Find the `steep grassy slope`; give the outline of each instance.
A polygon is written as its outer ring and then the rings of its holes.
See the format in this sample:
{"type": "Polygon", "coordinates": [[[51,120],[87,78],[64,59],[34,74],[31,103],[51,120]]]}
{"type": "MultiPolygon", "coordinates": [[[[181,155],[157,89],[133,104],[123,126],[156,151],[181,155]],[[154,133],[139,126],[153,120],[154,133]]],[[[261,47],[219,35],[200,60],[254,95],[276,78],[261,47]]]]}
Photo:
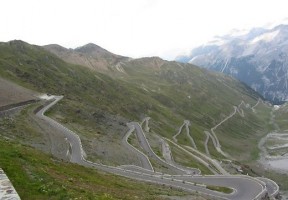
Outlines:
{"type": "MultiPolygon", "coordinates": [[[[264,106],[257,106],[256,112],[252,111],[251,107],[256,104],[260,97],[250,89],[238,81],[224,75],[210,72],[192,65],[165,61],[159,58],[145,58],[121,61],[115,64],[119,69],[98,72],[82,66],[67,63],[40,47],[30,45],[20,41],[13,41],[8,43],[0,43],[0,77],[7,79],[25,87],[41,93],[64,95],[64,99],[55,105],[47,114],[69,128],[77,132],[80,136],[89,159],[107,164],[116,165],[138,163],[133,154],[120,143],[127,130],[126,123],[130,121],[140,121],[143,117],[150,116],[151,134],[158,134],[171,139],[185,120],[191,120],[190,133],[193,137],[199,150],[205,153],[204,144],[206,137],[203,131],[209,130],[219,123],[233,112],[233,106],[238,106],[243,99],[246,106],[240,106],[246,116],[242,117],[237,113],[215,131],[219,138],[224,150],[239,159],[245,160],[256,160],[258,151],[255,142],[264,135],[269,127],[265,125],[269,119],[270,109],[264,106]]],[[[124,199],[133,199],[133,195],[142,194],[149,190],[144,187],[130,194],[130,186],[123,186],[122,179],[117,182],[115,176],[103,176],[95,171],[68,164],[59,163],[48,156],[28,147],[14,143],[19,141],[23,144],[35,147],[44,151],[49,152],[50,145],[45,132],[34,117],[33,110],[38,104],[29,107],[16,117],[1,119],[1,128],[0,135],[10,139],[8,141],[0,140],[0,145],[4,145],[1,153],[8,155],[0,158],[0,164],[12,179],[17,189],[29,174],[39,174],[39,169],[43,169],[42,164],[45,163],[52,168],[52,173],[44,177],[45,182],[44,187],[45,195],[41,194],[42,190],[41,183],[31,179],[31,184],[24,188],[23,192],[31,189],[36,198],[56,194],[56,198],[76,196],[81,193],[88,198],[111,198],[107,194],[124,199]],[[73,188],[74,174],[80,178],[81,187],[73,188]],[[11,162],[24,164],[33,168],[28,170],[17,165],[11,167],[11,162]],[[16,170],[22,170],[24,175],[19,179],[12,173],[16,170]],[[52,185],[60,186],[47,192],[45,188],[51,185],[51,180],[56,178],[52,185]],[[93,184],[103,188],[97,193],[90,193],[93,189],[93,184]],[[65,180],[71,176],[73,180],[66,184],[61,175],[63,171],[65,180]],[[118,185],[122,186],[127,193],[119,194],[118,185]],[[99,176],[103,183],[92,179],[99,176]],[[14,153],[13,148],[25,154],[14,153]],[[66,189],[56,190],[64,184],[66,189]],[[39,162],[33,163],[36,156],[39,162]],[[58,167],[61,173],[56,173],[58,167]],[[68,168],[68,175],[64,172],[68,168]],[[76,173],[77,169],[82,172],[76,173]],[[106,188],[111,187],[112,191],[106,188]]],[[[171,148],[179,162],[191,166],[197,166],[194,160],[190,162],[186,155],[175,148],[171,148]]],[[[214,149],[211,142],[208,143],[210,152],[213,157],[222,158],[214,149]]],[[[191,145],[183,133],[179,137],[179,143],[185,145],[191,145]]],[[[146,198],[154,198],[156,192],[152,194],[146,198]]],[[[160,154],[161,150],[154,149],[160,154]]]]}
{"type": "MultiPolygon", "coordinates": [[[[151,123],[152,131],[170,139],[186,118],[192,122],[191,131],[200,150],[204,150],[205,135],[202,131],[210,129],[231,113],[233,106],[239,105],[242,100],[251,105],[257,104],[258,95],[241,83],[229,77],[220,74],[212,73],[191,65],[165,61],[158,58],[145,58],[126,61],[118,64],[125,72],[110,73],[106,75],[79,66],[66,63],[42,48],[24,43],[20,41],[14,41],[0,44],[0,75],[24,86],[40,92],[55,94],[62,94],[66,97],[50,111],[49,115],[79,133],[84,144],[85,149],[91,158],[114,164],[125,164],[125,158],[115,152],[117,145],[127,130],[125,122],[139,120],[145,116],[152,117],[151,123]]],[[[245,135],[245,143],[249,145],[253,144],[250,139],[264,121],[255,115],[251,118],[243,118],[246,124],[252,123],[257,125],[248,127],[250,134],[245,135]]],[[[237,129],[233,134],[241,134],[242,129],[237,129]]],[[[224,137],[222,143],[227,142],[224,137]]],[[[122,148],[120,152],[126,150],[122,148]]]]}
{"type": "MultiPolygon", "coordinates": [[[[101,149],[103,146],[102,152],[94,151],[94,156],[100,156],[103,160],[110,155],[102,154],[106,152],[105,148],[109,148],[109,146],[98,141],[109,141],[109,144],[120,143],[121,139],[127,130],[126,123],[133,119],[138,119],[142,113],[146,113],[146,104],[143,100],[139,100],[138,97],[144,99],[144,97],[137,88],[124,86],[124,85],[106,76],[75,65],[69,65],[52,54],[45,51],[39,47],[29,45],[20,41],[15,41],[7,44],[3,43],[0,46],[1,50],[0,69],[0,75],[17,83],[24,86],[40,92],[54,94],[64,94],[65,98],[60,103],[56,105],[51,114],[59,121],[80,133],[89,155],[90,150],[96,146],[101,149]]],[[[116,156],[115,163],[125,163],[125,158],[116,156]]],[[[113,148],[107,152],[114,153],[113,148]]],[[[149,98],[145,98],[149,102],[149,98]]]]}
{"type": "Polygon", "coordinates": [[[26,146],[0,138],[0,155],[0,166],[6,173],[22,199],[32,200],[45,199],[96,199],[101,200],[132,199],[130,200],[139,199],[166,199],[159,197],[161,195],[184,195],[185,193],[162,186],[144,183],[142,183],[121,177],[100,172],[96,170],[69,163],[63,162],[30,147],[26,146]]]}
{"type": "MultiPolygon", "coordinates": [[[[241,117],[238,113],[228,121],[224,125],[221,130],[217,130],[217,135],[219,134],[221,145],[223,142],[225,150],[229,151],[232,155],[242,159],[252,159],[249,157],[241,157],[238,152],[245,146],[252,146],[251,151],[256,151],[255,141],[268,131],[263,124],[267,123],[269,112],[262,113],[262,115],[252,112],[251,106],[255,105],[259,96],[248,87],[229,77],[218,73],[212,73],[204,69],[198,68],[192,65],[164,61],[159,58],[143,58],[124,63],[123,68],[129,76],[124,80],[142,89],[147,96],[151,96],[161,105],[161,111],[156,112],[150,111],[152,130],[159,134],[166,137],[170,137],[177,132],[178,128],[186,118],[192,122],[190,130],[199,149],[204,152],[204,143],[206,136],[203,131],[209,130],[232,113],[234,109],[233,106],[238,106],[243,100],[248,107],[243,109],[246,117],[241,117]],[[167,116],[172,120],[167,123],[167,116]]],[[[182,135],[180,137],[180,143],[190,145],[189,140],[182,135]]],[[[264,109],[258,107],[260,111],[264,109]]],[[[216,157],[218,155],[212,152],[216,157]]]]}

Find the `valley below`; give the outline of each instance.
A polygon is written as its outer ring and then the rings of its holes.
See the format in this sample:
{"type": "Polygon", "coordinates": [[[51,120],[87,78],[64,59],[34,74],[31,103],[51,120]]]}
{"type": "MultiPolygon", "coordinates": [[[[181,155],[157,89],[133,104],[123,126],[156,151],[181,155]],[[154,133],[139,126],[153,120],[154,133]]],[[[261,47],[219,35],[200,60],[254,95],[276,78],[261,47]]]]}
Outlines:
{"type": "Polygon", "coordinates": [[[262,163],[268,168],[274,169],[274,170],[287,173],[288,169],[288,149],[287,151],[288,144],[287,133],[270,133],[263,139],[265,140],[260,142],[265,144],[259,144],[261,149],[263,150],[262,155],[260,161],[262,163]]]}

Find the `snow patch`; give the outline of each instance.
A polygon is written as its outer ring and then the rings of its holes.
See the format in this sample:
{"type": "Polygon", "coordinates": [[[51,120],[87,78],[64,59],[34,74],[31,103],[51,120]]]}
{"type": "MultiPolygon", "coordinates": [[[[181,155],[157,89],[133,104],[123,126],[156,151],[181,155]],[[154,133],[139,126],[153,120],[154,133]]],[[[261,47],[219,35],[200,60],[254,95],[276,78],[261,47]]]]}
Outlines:
{"type": "Polygon", "coordinates": [[[259,91],[257,90],[261,87],[260,84],[253,83],[251,86],[252,89],[256,91],[259,91]]]}
{"type": "Polygon", "coordinates": [[[252,45],[260,41],[269,42],[273,40],[279,33],[279,30],[278,30],[271,32],[262,34],[262,35],[256,37],[248,44],[252,45]]]}
{"type": "Polygon", "coordinates": [[[239,72],[239,71],[235,66],[231,66],[230,69],[230,74],[235,75],[236,76],[239,72]]]}
{"type": "Polygon", "coordinates": [[[201,56],[194,56],[193,58],[188,61],[188,63],[192,64],[195,60],[196,60],[201,56]]]}
{"type": "Polygon", "coordinates": [[[263,76],[262,79],[264,83],[265,86],[269,86],[271,82],[270,83],[270,79],[265,76],[263,76]]]}

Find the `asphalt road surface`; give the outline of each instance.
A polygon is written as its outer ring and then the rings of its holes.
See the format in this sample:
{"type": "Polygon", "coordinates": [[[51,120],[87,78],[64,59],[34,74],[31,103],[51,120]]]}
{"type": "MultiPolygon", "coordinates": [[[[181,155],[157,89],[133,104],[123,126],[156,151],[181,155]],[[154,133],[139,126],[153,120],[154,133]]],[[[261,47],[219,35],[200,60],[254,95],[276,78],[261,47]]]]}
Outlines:
{"type": "MultiPolygon", "coordinates": [[[[190,192],[197,192],[212,196],[219,199],[247,200],[258,199],[267,193],[266,184],[255,178],[247,176],[234,176],[230,175],[222,176],[200,176],[184,175],[182,170],[170,165],[156,155],[151,148],[140,125],[136,122],[132,122],[128,125],[135,128],[138,137],[141,138],[142,146],[146,153],[163,164],[183,175],[176,175],[174,176],[161,174],[145,169],[141,170],[141,167],[131,167],[125,168],[108,166],[88,161],[85,158],[85,153],[82,147],[81,141],[78,135],[52,119],[44,115],[45,112],[63,98],[63,96],[54,96],[55,100],[40,110],[36,114],[43,122],[48,123],[60,132],[64,134],[70,144],[71,150],[70,154],[71,160],[69,161],[88,167],[93,167],[104,171],[133,179],[149,182],[160,184],[182,189],[182,190],[190,192]],[[228,187],[233,188],[234,192],[230,194],[226,194],[208,189],[202,184],[228,187]]],[[[268,187],[271,193],[275,192],[272,187],[268,187]]]]}

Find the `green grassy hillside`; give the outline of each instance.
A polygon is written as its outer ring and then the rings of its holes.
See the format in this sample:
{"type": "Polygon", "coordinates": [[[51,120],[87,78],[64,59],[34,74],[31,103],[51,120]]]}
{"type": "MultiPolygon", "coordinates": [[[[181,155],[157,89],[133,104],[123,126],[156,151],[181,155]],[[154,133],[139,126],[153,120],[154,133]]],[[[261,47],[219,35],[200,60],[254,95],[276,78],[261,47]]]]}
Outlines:
{"type": "MultiPolygon", "coordinates": [[[[0,43],[0,77],[12,81],[20,85],[38,92],[65,96],[46,114],[78,133],[83,143],[84,149],[88,155],[88,159],[106,164],[117,165],[134,163],[130,152],[121,145],[121,140],[127,130],[126,123],[130,121],[139,121],[147,116],[151,116],[150,125],[152,134],[156,133],[171,139],[185,120],[190,120],[192,124],[190,128],[191,133],[199,150],[205,152],[204,147],[205,135],[203,131],[209,130],[228,116],[233,112],[233,106],[239,105],[242,100],[249,104],[247,108],[243,108],[246,117],[236,115],[216,130],[223,148],[233,156],[244,161],[257,158],[258,150],[254,148],[255,142],[267,132],[268,127],[265,126],[269,115],[268,111],[259,107],[257,112],[252,112],[251,106],[255,105],[260,96],[243,84],[230,77],[217,73],[213,73],[192,65],[165,61],[159,58],[145,58],[123,61],[118,65],[123,71],[109,71],[102,73],[78,65],[66,63],[55,55],[46,51],[41,47],[30,45],[21,41],[14,41],[6,43],[0,43]],[[251,156],[245,157],[243,153],[251,156]]],[[[2,119],[1,123],[6,126],[5,132],[0,133],[13,140],[45,150],[37,132],[43,132],[33,120],[33,105],[27,112],[23,114],[21,119],[12,117],[13,120],[22,121],[18,127],[2,119]]],[[[209,143],[210,154],[217,158],[222,158],[213,148],[211,143],[209,143]]],[[[180,144],[189,145],[189,141],[182,134],[179,138],[180,144]]],[[[2,161],[0,167],[13,171],[10,165],[2,161]]],[[[2,141],[9,151],[15,144],[8,144],[2,141]]],[[[183,160],[187,165],[191,165],[188,160],[183,160]]],[[[181,155],[176,148],[175,153],[181,155]]],[[[84,192],[88,192],[85,187],[84,192]]],[[[56,168],[61,166],[57,164],[56,168]]]]}
{"type": "MultiPolygon", "coordinates": [[[[204,143],[206,136],[203,131],[209,130],[228,116],[234,111],[233,106],[238,106],[242,100],[247,104],[248,108],[242,108],[245,114],[244,118],[237,114],[221,126],[221,130],[217,131],[219,134],[221,144],[223,144],[225,150],[231,152],[232,156],[241,159],[251,159],[251,157],[242,157],[239,152],[244,146],[252,146],[251,151],[257,154],[257,147],[254,142],[268,132],[264,124],[268,123],[269,112],[259,106],[259,114],[252,112],[251,107],[255,105],[259,96],[253,91],[245,85],[232,78],[219,73],[215,73],[187,64],[181,64],[174,62],[163,61],[159,58],[143,58],[141,59],[133,60],[122,66],[128,75],[125,80],[126,81],[133,84],[137,87],[142,89],[144,93],[157,101],[161,106],[161,110],[155,112],[151,110],[149,116],[152,117],[151,124],[152,130],[165,137],[170,137],[177,132],[178,128],[186,118],[192,122],[190,129],[191,133],[195,139],[195,142],[199,149],[204,152],[204,143]],[[168,116],[171,121],[167,122],[168,116]]],[[[179,141],[183,144],[190,145],[189,140],[182,134],[179,141]]]]}
{"type": "Polygon", "coordinates": [[[47,199],[96,199],[101,200],[132,199],[130,200],[139,199],[165,199],[158,196],[162,195],[175,195],[179,196],[186,194],[186,193],[168,188],[163,186],[145,183],[142,183],[121,177],[100,172],[96,170],[69,163],[63,162],[30,147],[24,145],[0,138],[0,155],[0,166],[6,173],[22,199],[32,200],[47,199]]]}
{"type": "MultiPolygon", "coordinates": [[[[50,111],[49,115],[80,133],[83,138],[86,147],[92,156],[100,155],[89,150],[94,145],[93,139],[112,137],[116,140],[122,137],[126,130],[125,122],[139,120],[145,116],[150,116],[152,130],[161,135],[170,138],[186,118],[192,122],[192,130],[200,149],[204,149],[203,142],[205,138],[203,131],[210,129],[231,113],[234,105],[238,105],[243,100],[251,105],[255,104],[259,96],[250,89],[238,81],[224,75],[210,72],[191,65],[165,61],[158,58],[144,58],[127,61],[121,65],[126,73],[102,74],[77,65],[68,64],[40,47],[30,45],[20,41],[14,41],[0,44],[0,75],[17,83],[40,92],[54,94],[62,94],[66,97],[50,111]]],[[[244,118],[245,123],[248,123],[247,128],[249,132],[257,132],[262,121],[256,114],[248,118],[244,118]]],[[[241,135],[241,130],[237,129],[230,135],[241,135]]],[[[248,145],[249,137],[254,135],[245,134],[248,145]]]]}

